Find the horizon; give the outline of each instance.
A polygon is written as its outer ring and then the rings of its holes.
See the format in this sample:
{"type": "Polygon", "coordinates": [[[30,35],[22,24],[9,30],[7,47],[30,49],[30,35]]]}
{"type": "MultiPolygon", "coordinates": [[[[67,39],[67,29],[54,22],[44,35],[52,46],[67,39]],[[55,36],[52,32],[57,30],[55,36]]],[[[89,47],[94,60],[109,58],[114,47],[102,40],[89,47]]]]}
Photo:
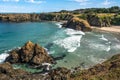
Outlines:
{"type": "Polygon", "coordinates": [[[0,13],[38,13],[51,12],[55,12],[63,10],[74,10],[78,9],[93,8],[108,8],[114,6],[119,6],[120,8],[120,1],[116,0],[96,0],[98,1],[94,0],[65,0],[59,1],[53,0],[49,1],[51,0],[0,0],[0,13]]]}

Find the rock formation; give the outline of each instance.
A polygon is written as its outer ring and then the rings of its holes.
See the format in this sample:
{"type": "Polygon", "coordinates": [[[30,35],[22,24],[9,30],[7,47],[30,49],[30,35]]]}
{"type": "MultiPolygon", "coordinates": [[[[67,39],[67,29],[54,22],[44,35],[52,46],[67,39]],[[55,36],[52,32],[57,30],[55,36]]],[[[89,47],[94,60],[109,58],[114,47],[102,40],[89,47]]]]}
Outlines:
{"type": "Polygon", "coordinates": [[[3,22],[34,22],[47,21],[55,21],[68,20],[72,18],[73,16],[71,14],[63,13],[45,13],[37,14],[34,13],[30,14],[0,14],[0,21],[3,22]]]}
{"type": "MultiPolygon", "coordinates": [[[[0,64],[0,80],[119,80],[120,78],[120,54],[116,54],[118,55],[115,55],[111,58],[104,62],[100,64],[98,64],[88,69],[83,70],[77,69],[73,72],[72,73],[69,69],[61,67],[51,70],[47,72],[42,73],[40,72],[36,73],[32,73],[32,74],[22,70],[18,69],[13,69],[12,65],[11,64],[7,62],[2,64],[0,64]]],[[[33,45],[30,46],[31,45],[25,44],[28,45],[28,46],[25,47],[27,48],[31,48],[33,45]]],[[[31,44],[31,42],[27,42],[30,44],[31,44]]],[[[25,48],[24,46],[23,50],[25,48]]]]}
{"type": "Polygon", "coordinates": [[[120,54],[116,54],[118,55],[114,55],[113,57],[106,61],[101,64],[98,64],[94,66],[93,67],[86,70],[80,70],[76,73],[74,74],[74,78],[71,80],[119,80],[120,78],[120,54]]]}
{"type": "Polygon", "coordinates": [[[103,15],[93,14],[88,14],[86,18],[87,18],[87,20],[91,26],[104,27],[110,27],[111,26],[111,22],[112,16],[107,15],[103,15]]]}
{"type": "Polygon", "coordinates": [[[33,65],[39,65],[43,63],[54,63],[53,58],[52,60],[52,56],[51,58],[47,53],[46,50],[37,44],[34,44],[30,41],[28,42],[22,47],[20,48],[22,49],[17,49],[13,50],[9,53],[10,55],[6,58],[5,62],[16,63],[27,63],[31,65],[35,64],[33,65]]]}
{"type": "Polygon", "coordinates": [[[86,31],[91,31],[92,30],[89,24],[86,20],[80,19],[76,17],[71,18],[73,19],[67,20],[69,21],[65,24],[64,25],[63,27],[70,28],[77,30],[86,31]]]}
{"type": "Polygon", "coordinates": [[[0,64],[0,80],[11,80],[9,79],[14,80],[12,79],[17,80],[14,78],[19,77],[20,77],[24,75],[28,75],[29,73],[20,69],[13,69],[12,65],[11,64],[7,62],[7,63],[0,64]]]}

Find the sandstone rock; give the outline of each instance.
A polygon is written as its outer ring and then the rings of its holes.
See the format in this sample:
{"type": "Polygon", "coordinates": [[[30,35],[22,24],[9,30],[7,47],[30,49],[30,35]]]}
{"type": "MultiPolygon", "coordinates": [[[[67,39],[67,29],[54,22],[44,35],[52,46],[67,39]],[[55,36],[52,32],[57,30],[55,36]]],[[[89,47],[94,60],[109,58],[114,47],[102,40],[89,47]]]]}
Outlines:
{"type": "Polygon", "coordinates": [[[39,44],[34,44],[30,41],[28,42],[22,47],[20,48],[22,49],[16,49],[10,52],[10,56],[7,57],[5,61],[5,62],[16,63],[27,63],[33,65],[31,64],[38,65],[39,65],[45,62],[48,63],[53,63],[54,62],[52,58],[52,57],[49,56],[45,49],[38,45],[39,44]]]}
{"type": "Polygon", "coordinates": [[[89,24],[86,20],[80,19],[76,17],[71,18],[73,19],[68,20],[68,21],[65,26],[65,24],[63,25],[67,28],[71,28],[76,30],[87,31],[91,31],[92,29],[89,24]]]}

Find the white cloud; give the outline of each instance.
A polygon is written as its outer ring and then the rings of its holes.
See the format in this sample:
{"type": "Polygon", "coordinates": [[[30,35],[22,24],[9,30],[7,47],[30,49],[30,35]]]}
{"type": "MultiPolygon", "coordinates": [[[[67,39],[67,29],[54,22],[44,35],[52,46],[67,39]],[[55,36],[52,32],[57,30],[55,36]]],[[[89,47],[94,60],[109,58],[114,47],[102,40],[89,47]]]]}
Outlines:
{"type": "Polygon", "coordinates": [[[27,2],[31,3],[35,3],[39,4],[44,2],[44,0],[24,0],[27,2]]]}
{"type": "Polygon", "coordinates": [[[45,2],[45,0],[3,0],[1,1],[8,2],[17,2],[21,1],[30,3],[34,3],[39,4],[45,2]]]}
{"type": "Polygon", "coordinates": [[[68,1],[73,1],[78,3],[83,6],[87,6],[85,5],[90,4],[89,0],[70,0],[68,1]]]}
{"type": "Polygon", "coordinates": [[[19,2],[19,0],[2,0],[5,2],[14,1],[15,2],[19,2]]]}
{"type": "Polygon", "coordinates": [[[87,0],[75,0],[73,1],[83,3],[89,1],[87,0]]]}
{"type": "Polygon", "coordinates": [[[110,5],[112,3],[110,1],[106,0],[102,3],[102,4],[106,6],[110,5]]]}

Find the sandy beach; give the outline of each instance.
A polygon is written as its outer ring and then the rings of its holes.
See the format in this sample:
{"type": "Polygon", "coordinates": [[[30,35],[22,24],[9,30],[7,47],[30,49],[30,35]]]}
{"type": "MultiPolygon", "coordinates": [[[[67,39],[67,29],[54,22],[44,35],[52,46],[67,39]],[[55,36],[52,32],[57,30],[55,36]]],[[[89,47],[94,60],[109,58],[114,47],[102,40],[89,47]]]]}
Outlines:
{"type": "Polygon", "coordinates": [[[95,31],[105,31],[115,33],[120,33],[120,26],[118,26],[106,27],[98,28],[100,27],[91,26],[94,32],[95,31]]]}

